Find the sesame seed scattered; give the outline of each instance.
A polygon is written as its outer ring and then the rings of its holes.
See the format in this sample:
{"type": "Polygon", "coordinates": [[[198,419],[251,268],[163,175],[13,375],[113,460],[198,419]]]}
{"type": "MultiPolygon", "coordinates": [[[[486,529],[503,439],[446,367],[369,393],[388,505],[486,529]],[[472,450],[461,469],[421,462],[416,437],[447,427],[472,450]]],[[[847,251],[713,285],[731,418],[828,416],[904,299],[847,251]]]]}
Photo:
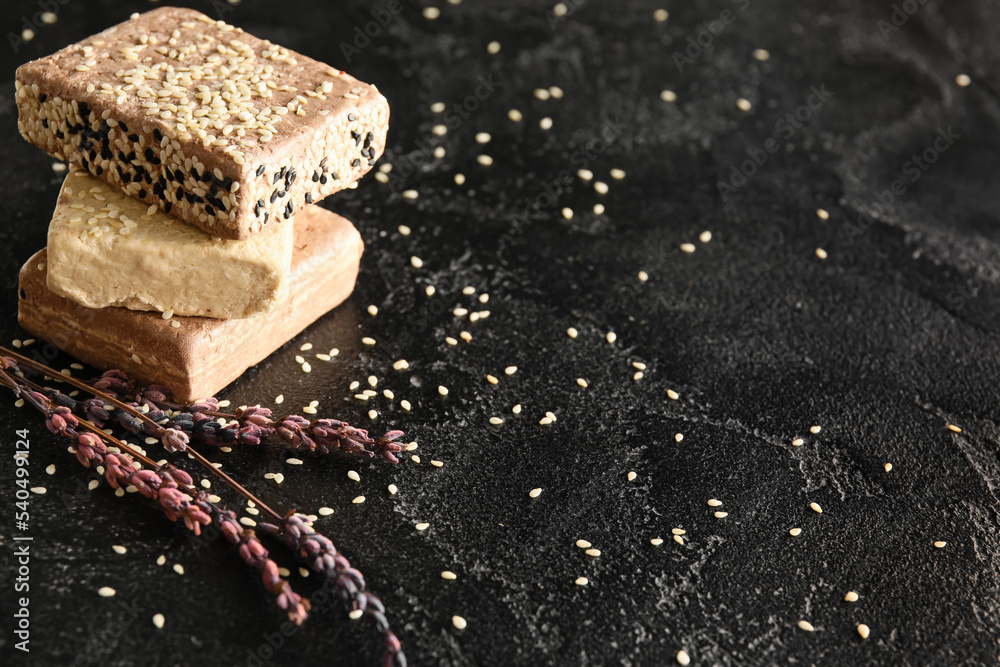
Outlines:
{"type": "Polygon", "coordinates": [[[120,555],[124,555],[127,551],[126,547],[119,545],[113,545],[112,548],[116,553],[120,555]]]}
{"type": "Polygon", "coordinates": [[[795,537],[801,534],[801,528],[796,527],[789,530],[789,534],[794,537],[795,537]]]}
{"type": "Polygon", "coordinates": [[[423,268],[423,260],[416,256],[411,256],[410,261],[411,265],[415,268],[423,268]]]}
{"type": "Polygon", "coordinates": [[[394,370],[406,370],[409,366],[408,361],[404,359],[401,359],[394,362],[393,367],[394,370]]]}
{"type": "Polygon", "coordinates": [[[722,505],[723,503],[722,502],[718,500],[713,498],[714,499],[709,499],[707,502],[708,506],[713,507],[717,507],[722,505]]]}
{"type": "Polygon", "coordinates": [[[350,611],[348,615],[351,620],[357,620],[361,618],[364,614],[364,610],[360,609],[355,609],[350,611]]]}
{"type": "Polygon", "coordinates": [[[587,549],[591,548],[592,544],[588,541],[583,539],[578,539],[575,543],[576,547],[583,549],[587,549]]]}
{"type": "Polygon", "coordinates": [[[436,460],[431,460],[430,463],[433,466],[438,468],[443,467],[444,463],[442,461],[436,460]]]}
{"type": "Polygon", "coordinates": [[[311,365],[307,362],[305,362],[301,364],[301,369],[305,372],[307,373],[311,372],[311,365]]]}
{"type": "Polygon", "coordinates": [[[501,50],[501,44],[497,41],[491,41],[487,46],[487,53],[494,55],[501,50]]]}
{"type": "Polygon", "coordinates": [[[415,527],[416,530],[422,532],[428,529],[430,525],[430,524],[425,522],[421,522],[416,524],[415,527]]]}
{"type": "Polygon", "coordinates": [[[593,179],[593,172],[588,169],[581,169],[577,171],[577,175],[581,180],[589,181],[593,179]]]}
{"type": "Polygon", "coordinates": [[[318,411],[316,407],[310,406],[305,406],[302,408],[302,412],[304,412],[308,414],[317,414],[318,411]]]}
{"type": "Polygon", "coordinates": [[[752,107],[751,103],[747,100],[743,98],[739,98],[736,103],[736,106],[741,110],[745,112],[750,110],[752,107]]]}
{"type": "Polygon", "coordinates": [[[884,464],[884,469],[886,473],[890,472],[893,468],[893,464],[888,462],[884,464]]]}
{"type": "Polygon", "coordinates": [[[48,465],[45,469],[46,474],[50,475],[54,474],[56,470],[56,466],[53,464],[48,465]]]}
{"type": "Polygon", "coordinates": [[[456,173],[454,177],[454,182],[458,185],[462,185],[466,182],[466,177],[461,173],[456,173]]]}
{"type": "Polygon", "coordinates": [[[820,208],[816,210],[816,214],[819,218],[823,220],[827,220],[829,217],[829,212],[824,209],[820,208]]]}
{"type": "Polygon", "coordinates": [[[373,305],[369,305],[367,309],[367,311],[370,315],[375,316],[378,314],[378,310],[377,306],[373,305]]]}
{"type": "Polygon", "coordinates": [[[676,93],[670,90],[663,90],[660,94],[661,100],[668,103],[676,101],[677,97],[676,93]]]}
{"type": "Polygon", "coordinates": [[[868,639],[870,632],[870,628],[865,624],[858,624],[857,629],[858,634],[860,635],[862,639],[868,639]]]}
{"type": "Polygon", "coordinates": [[[156,564],[160,566],[164,565],[166,561],[165,557],[164,555],[160,555],[156,560],[156,564]]]}
{"type": "Polygon", "coordinates": [[[504,369],[504,373],[509,376],[514,375],[517,371],[518,370],[517,366],[509,366],[504,369]]]}
{"type": "Polygon", "coordinates": [[[658,538],[652,538],[650,541],[651,545],[655,546],[659,546],[663,544],[664,539],[656,537],[658,538]]]}
{"type": "Polygon", "coordinates": [[[600,557],[601,553],[599,549],[592,548],[586,550],[585,553],[588,556],[594,558],[600,557]]]}
{"type": "Polygon", "coordinates": [[[456,317],[462,317],[466,316],[469,312],[466,308],[462,307],[458,307],[453,310],[453,315],[456,317]]]}
{"type": "Polygon", "coordinates": [[[711,241],[712,237],[712,232],[707,230],[702,232],[699,236],[699,241],[703,243],[707,243],[711,241]]]}
{"type": "Polygon", "coordinates": [[[459,630],[464,630],[467,626],[467,621],[462,617],[455,614],[452,618],[452,623],[455,628],[459,630]]]}
{"type": "Polygon", "coordinates": [[[434,113],[440,113],[445,110],[446,106],[444,102],[435,102],[430,105],[430,110],[434,113]]]}
{"type": "Polygon", "coordinates": [[[173,565],[173,571],[179,575],[183,575],[185,572],[183,565],[182,565],[178,563],[173,565]]]}
{"type": "Polygon", "coordinates": [[[648,273],[644,270],[640,270],[637,275],[638,275],[638,279],[642,282],[644,282],[648,281],[649,277],[648,273]]]}
{"type": "Polygon", "coordinates": [[[318,508],[317,512],[321,516],[327,516],[331,515],[335,513],[335,509],[325,506],[318,508]]]}
{"type": "Polygon", "coordinates": [[[484,144],[490,142],[491,138],[490,134],[486,132],[478,132],[475,136],[475,140],[477,143],[484,144]]]}
{"type": "Polygon", "coordinates": [[[821,507],[818,503],[815,502],[811,502],[809,506],[814,512],[819,513],[821,514],[823,511],[821,507]]]}
{"type": "Polygon", "coordinates": [[[387,488],[390,494],[394,496],[398,493],[398,487],[394,484],[389,484],[387,488]]]}
{"type": "Polygon", "coordinates": [[[821,248],[817,248],[815,252],[816,256],[820,259],[824,259],[824,260],[828,258],[828,254],[825,250],[821,248]]]}
{"type": "Polygon", "coordinates": [[[637,371],[637,372],[633,374],[633,379],[634,381],[638,381],[642,379],[644,377],[644,373],[641,371],[637,371]]]}
{"type": "Polygon", "coordinates": [[[548,130],[552,128],[553,124],[553,120],[549,117],[543,117],[539,122],[539,127],[543,130],[548,130]]]}
{"type": "Polygon", "coordinates": [[[635,480],[637,476],[637,473],[633,471],[629,471],[627,475],[627,481],[631,482],[635,480]]]}
{"type": "Polygon", "coordinates": [[[810,632],[814,632],[814,627],[810,622],[801,619],[798,623],[798,627],[805,631],[810,632]]]}
{"type": "Polygon", "coordinates": [[[373,346],[376,344],[376,340],[370,337],[362,337],[361,342],[365,345],[369,346],[373,346]]]}
{"type": "Polygon", "coordinates": [[[535,488],[531,490],[530,490],[528,495],[532,498],[536,498],[541,495],[543,489],[539,488],[535,488]]]}
{"type": "Polygon", "coordinates": [[[684,243],[679,246],[681,250],[686,253],[691,253],[695,252],[696,248],[693,243],[684,243]]]}
{"type": "Polygon", "coordinates": [[[574,339],[578,337],[578,331],[575,327],[571,327],[567,329],[567,334],[570,338],[574,339]]]}
{"type": "Polygon", "coordinates": [[[760,61],[765,61],[770,58],[770,54],[768,50],[758,48],[754,50],[752,54],[754,58],[760,61]]]}
{"type": "Polygon", "coordinates": [[[433,7],[425,7],[422,13],[424,17],[429,20],[433,20],[437,19],[440,15],[440,9],[433,7]]]}
{"type": "Polygon", "coordinates": [[[360,482],[360,476],[357,472],[353,470],[349,470],[347,474],[348,478],[356,482],[360,482]]]}
{"type": "Polygon", "coordinates": [[[441,577],[446,580],[457,580],[457,575],[453,572],[446,570],[441,572],[441,577]]]}
{"type": "Polygon", "coordinates": [[[511,121],[516,122],[520,122],[523,118],[523,114],[517,109],[510,109],[508,112],[508,117],[511,121]]]}
{"type": "Polygon", "coordinates": [[[400,407],[406,411],[410,411],[411,409],[411,403],[407,400],[404,399],[400,401],[400,407]]]}
{"type": "Polygon", "coordinates": [[[352,501],[353,504],[361,504],[365,502],[365,496],[361,496],[355,497],[352,501]]]}
{"type": "Polygon", "coordinates": [[[682,536],[680,535],[673,535],[673,540],[680,545],[684,545],[684,540],[682,536]]]}
{"type": "Polygon", "coordinates": [[[521,404],[517,404],[512,407],[512,413],[515,414],[520,414],[522,410],[522,408],[521,404]]]}
{"type": "Polygon", "coordinates": [[[419,455],[412,455],[411,457],[411,461],[415,462],[414,463],[419,465],[421,463],[421,459],[419,455]]]}
{"type": "Polygon", "coordinates": [[[402,192],[402,196],[407,199],[418,199],[419,195],[418,191],[413,189],[409,189],[402,192]]]}
{"type": "Polygon", "coordinates": [[[255,526],[256,522],[248,517],[241,517],[239,522],[246,526],[251,527],[255,526]]]}
{"type": "Polygon", "coordinates": [[[666,21],[669,15],[668,11],[665,9],[659,8],[661,9],[656,9],[653,13],[653,17],[655,21],[660,22],[666,21]]]}
{"type": "Polygon", "coordinates": [[[447,396],[449,392],[448,388],[446,386],[440,385],[438,387],[438,393],[442,396],[447,396]]]}
{"type": "Polygon", "coordinates": [[[548,425],[552,424],[552,420],[551,419],[547,417],[543,417],[539,422],[540,425],[548,425]]]}
{"type": "Polygon", "coordinates": [[[682,649],[677,652],[676,659],[679,665],[686,666],[690,664],[691,660],[688,654],[682,649]]]}
{"type": "Polygon", "coordinates": [[[791,442],[792,445],[798,447],[803,445],[805,441],[801,438],[797,438],[791,442]]]}
{"type": "Polygon", "coordinates": [[[39,487],[41,486],[37,487],[32,487],[30,490],[31,492],[36,494],[37,495],[43,495],[47,493],[47,489],[44,487],[39,487]]]}
{"type": "Polygon", "coordinates": [[[684,435],[681,433],[677,433],[674,438],[676,442],[680,442],[684,439],[684,435]]]}
{"type": "Polygon", "coordinates": [[[498,417],[492,417],[489,419],[489,423],[493,425],[499,425],[503,423],[503,419],[498,417]]]}
{"type": "Polygon", "coordinates": [[[943,548],[947,545],[947,541],[935,541],[932,545],[936,548],[943,548]]]}
{"type": "Polygon", "coordinates": [[[548,100],[550,97],[550,93],[547,89],[539,88],[533,91],[534,97],[540,100],[548,100]]]}
{"type": "Polygon", "coordinates": [[[850,591],[845,595],[844,600],[847,602],[856,602],[859,598],[858,594],[854,591],[850,591]]]}
{"type": "Polygon", "coordinates": [[[575,584],[579,586],[586,586],[589,584],[589,580],[585,577],[580,576],[582,577],[578,577],[575,581],[575,584]]]}
{"type": "Polygon", "coordinates": [[[466,331],[462,331],[459,335],[466,342],[471,342],[472,338],[471,334],[470,333],[466,331]]]}
{"type": "Polygon", "coordinates": [[[594,189],[598,194],[602,195],[607,194],[609,190],[609,186],[605,183],[601,181],[595,181],[593,185],[594,189]]]}
{"type": "Polygon", "coordinates": [[[163,629],[165,622],[165,618],[163,614],[157,613],[152,617],[152,621],[155,627],[159,629],[163,629]]]}
{"type": "Polygon", "coordinates": [[[573,217],[573,210],[568,207],[564,207],[561,211],[562,217],[567,220],[571,220],[573,217]]]}
{"type": "Polygon", "coordinates": [[[605,210],[605,206],[600,203],[596,203],[593,208],[593,212],[598,215],[604,214],[605,210]]]}
{"type": "Polygon", "coordinates": [[[372,420],[376,419],[378,416],[378,411],[374,409],[373,409],[368,412],[368,417],[372,420]]]}
{"type": "Polygon", "coordinates": [[[718,519],[722,519],[727,517],[729,513],[722,511],[718,511],[714,513],[714,517],[718,519]]]}
{"type": "Polygon", "coordinates": [[[583,388],[587,388],[589,385],[587,381],[583,378],[577,378],[576,382],[579,386],[583,388]]]}
{"type": "Polygon", "coordinates": [[[957,433],[961,433],[962,429],[958,426],[952,424],[948,424],[947,427],[950,430],[957,433]]]}
{"type": "Polygon", "coordinates": [[[968,75],[964,74],[958,74],[955,79],[957,85],[961,87],[968,87],[971,83],[971,79],[968,75]]]}
{"type": "Polygon", "coordinates": [[[822,427],[818,425],[813,425],[815,426],[811,426],[809,430],[813,434],[817,434],[821,432],[822,428],[822,427]]]}
{"type": "Polygon", "coordinates": [[[617,337],[616,333],[612,331],[613,332],[608,332],[605,337],[607,341],[609,344],[613,344],[617,339],[617,337]]]}
{"type": "Polygon", "coordinates": [[[102,587],[98,590],[98,595],[102,597],[113,597],[116,593],[115,589],[106,586],[102,587]]]}
{"type": "Polygon", "coordinates": [[[398,228],[399,233],[404,236],[407,236],[411,234],[411,228],[405,225],[399,225],[398,228]]]}
{"type": "Polygon", "coordinates": [[[489,166],[493,164],[493,158],[490,156],[485,154],[481,154],[477,156],[477,161],[479,165],[485,166],[489,166]]]}

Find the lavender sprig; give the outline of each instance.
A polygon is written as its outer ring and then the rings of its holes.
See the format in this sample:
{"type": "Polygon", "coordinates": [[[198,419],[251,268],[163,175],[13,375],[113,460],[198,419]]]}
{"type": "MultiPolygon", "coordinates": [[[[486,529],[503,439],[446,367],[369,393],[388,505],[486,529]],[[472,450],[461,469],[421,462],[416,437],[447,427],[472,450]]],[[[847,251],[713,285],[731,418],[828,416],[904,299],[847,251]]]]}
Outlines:
{"type": "Polygon", "coordinates": [[[197,536],[201,535],[202,526],[211,524],[215,518],[229,543],[239,544],[239,555],[246,563],[259,572],[266,588],[277,596],[277,604],[295,624],[302,624],[308,616],[309,602],[296,593],[281,575],[276,564],[252,531],[243,529],[236,520],[235,513],[218,507],[204,491],[195,488],[191,476],[186,472],[171,465],[162,466],[136,452],[128,453],[129,445],[78,419],[66,405],[58,405],[42,392],[25,388],[4,371],[18,369],[13,360],[0,357],[0,373],[4,382],[34,407],[44,414],[46,426],[50,431],[68,438],[73,442],[76,457],[83,466],[89,467],[94,463],[105,466],[104,476],[109,485],[115,489],[132,484],[141,495],[154,500],[170,521],[181,520],[187,529],[197,536]],[[141,469],[132,456],[143,460],[148,469],[141,469]],[[112,452],[105,442],[109,442],[122,451],[112,452]]]}

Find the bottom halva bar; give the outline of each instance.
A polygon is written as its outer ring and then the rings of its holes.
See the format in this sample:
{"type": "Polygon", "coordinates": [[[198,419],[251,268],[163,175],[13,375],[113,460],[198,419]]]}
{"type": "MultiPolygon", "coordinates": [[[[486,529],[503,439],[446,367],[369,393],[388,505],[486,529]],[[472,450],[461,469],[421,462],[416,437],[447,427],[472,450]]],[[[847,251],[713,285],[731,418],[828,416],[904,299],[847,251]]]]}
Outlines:
{"type": "Polygon", "coordinates": [[[362,237],[348,220],[316,206],[309,207],[294,218],[294,241],[288,302],[275,310],[252,318],[227,320],[198,317],[176,317],[166,320],[158,313],[112,308],[89,309],[55,294],[46,287],[46,250],[41,251],[28,260],[20,272],[19,321],[22,327],[87,363],[101,369],[120,368],[141,382],[166,385],[181,402],[213,395],[344,300],[353,290],[363,249],[362,237]]]}

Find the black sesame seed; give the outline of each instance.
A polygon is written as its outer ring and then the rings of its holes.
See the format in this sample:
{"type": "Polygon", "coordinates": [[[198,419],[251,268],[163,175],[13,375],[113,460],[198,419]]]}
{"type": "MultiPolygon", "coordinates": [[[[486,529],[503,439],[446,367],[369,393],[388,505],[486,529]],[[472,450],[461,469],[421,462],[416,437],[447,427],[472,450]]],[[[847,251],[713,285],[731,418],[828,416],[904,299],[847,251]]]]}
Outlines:
{"type": "Polygon", "coordinates": [[[272,184],[276,183],[280,180],[283,175],[280,171],[276,173],[275,174],[272,180],[272,184]]]}
{"type": "Polygon", "coordinates": [[[265,165],[261,164],[258,168],[256,172],[256,176],[259,177],[263,175],[265,170],[265,165]]]}
{"type": "MultiPolygon", "coordinates": [[[[128,127],[125,122],[119,121],[119,124],[118,122],[120,128],[123,133],[127,133],[128,131],[128,127]]],[[[135,139],[136,142],[139,139],[135,139]]],[[[131,135],[129,136],[133,136],[135,135],[131,135]]]]}
{"type": "Polygon", "coordinates": [[[144,189],[140,189],[137,194],[137,198],[140,199],[144,199],[146,196],[146,190],[144,189]]]}
{"type": "Polygon", "coordinates": [[[286,205],[285,210],[285,219],[290,218],[294,210],[294,206],[293,202],[290,202],[286,205]]]}
{"type": "Polygon", "coordinates": [[[99,176],[103,174],[104,168],[99,165],[95,167],[95,175],[99,176]]]}
{"type": "Polygon", "coordinates": [[[357,115],[353,113],[349,113],[347,117],[348,121],[352,122],[357,120],[357,115]]]}
{"type": "Polygon", "coordinates": [[[153,133],[154,137],[158,143],[159,142],[162,141],[163,137],[162,133],[157,129],[154,129],[153,133]]]}
{"type": "Polygon", "coordinates": [[[326,166],[328,159],[327,157],[324,157],[320,162],[319,164],[321,168],[326,166]]]}
{"type": "Polygon", "coordinates": [[[62,130],[58,130],[57,129],[56,134],[57,139],[62,140],[66,137],[65,136],[62,130]]]}
{"type": "Polygon", "coordinates": [[[208,215],[214,215],[215,213],[214,209],[210,206],[206,205],[205,208],[206,213],[208,213],[208,215]]]}
{"type": "Polygon", "coordinates": [[[313,202],[313,198],[311,193],[306,193],[304,198],[306,204],[312,204],[313,202]]]}
{"type": "Polygon", "coordinates": [[[270,197],[270,203],[273,203],[272,204],[278,199],[279,195],[279,191],[275,190],[270,197]]]}
{"type": "Polygon", "coordinates": [[[351,136],[354,141],[356,146],[360,143],[361,139],[361,135],[357,131],[351,130],[351,136]]]}
{"type": "Polygon", "coordinates": [[[268,213],[270,212],[265,212],[264,217],[264,221],[263,221],[265,225],[268,223],[270,214],[268,213]]]}
{"type": "Polygon", "coordinates": [[[172,202],[170,201],[166,201],[163,207],[164,212],[168,214],[169,214],[172,208],[172,202]]]}
{"type": "Polygon", "coordinates": [[[297,176],[296,171],[292,170],[286,175],[285,179],[286,189],[290,189],[290,187],[295,181],[297,176]]]}
{"type": "Polygon", "coordinates": [[[332,179],[336,181],[336,180],[340,180],[338,175],[337,172],[332,172],[331,175],[332,179]]]}
{"type": "Polygon", "coordinates": [[[46,93],[42,93],[39,98],[39,102],[43,104],[45,103],[47,99],[47,95],[46,93]]]}
{"type": "Polygon", "coordinates": [[[42,119],[42,124],[45,129],[48,129],[49,125],[48,119],[42,119]]]}
{"type": "Polygon", "coordinates": [[[127,136],[129,137],[128,138],[131,142],[136,143],[140,140],[137,134],[131,134],[127,136]]]}
{"type": "Polygon", "coordinates": [[[328,179],[326,175],[324,175],[326,174],[322,175],[319,182],[324,185],[327,183],[328,179]]]}
{"type": "Polygon", "coordinates": [[[355,168],[360,167],[360,163],[361,164],[359,159],[355,159],[351,161],[351,166],[355,168]]]}
{"type": "Polygon", "coordinates": [[[320,173],[319,171],[315,171],[312,176],[312,181],[317,183],[320,179],[320,173]]]}

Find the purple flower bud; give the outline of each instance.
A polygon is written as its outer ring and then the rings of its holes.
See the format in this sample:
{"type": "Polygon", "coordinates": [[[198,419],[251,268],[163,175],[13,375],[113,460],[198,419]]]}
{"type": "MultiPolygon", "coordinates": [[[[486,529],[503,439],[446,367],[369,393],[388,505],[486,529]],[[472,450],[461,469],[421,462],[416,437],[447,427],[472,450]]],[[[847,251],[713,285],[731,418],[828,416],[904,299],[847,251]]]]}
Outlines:
{"type": "Polygon", "coordinates": [[[197,413],[214,412],[218,410],[218,405],[219,401],[213,397],[202,399],[185,407],[183,411],[186,412],[197,413]]]}
{"type": "Polygon", "coordinates": [[[9,370],[16,372],[19,370],[18,366],[16,362],[13,358],[9,357],[4,357],[0,356],[0,369],[9,370]]]}
{"type": "Polygon", "coordinates": [[[163,445],[169,452],[177,452],[186,450],[189,442],[188,434],[172,428],[167,428],[162,431],[160,438],[163,445]]]}
{"type": "Polygon", "coordinates": [[[233,520],[223,520],[221,523],[221,529],[224,536],[231,544],[235,544],[239,541],[243,531],[233,520]]]}
{"type": "Polygon", "coordinates": [[[211,522],[211,517],[200,509],[189,503],[181,510],[186,527],[190,530],[197,536],[201,534],[201,525],[209,525],[211,522]]]}
{"type": "Polygon", "coordinates": [[[185,471],[171,466],[166,468],[162,472],[163,476],[168,477],[178,485],[188,487],[193,485],[193,478],[185,471]]]}
{"type": "Polygon", "coordinates": [[[135,473],[131,476],[130,481],[137,489],[139,493],[146,497],[152,498],[157,496],[157,492],[161,483],[160,477],[154,472],[150,470],[142,470],[135,473]]]}
{"type": "Polygon", "coordinates": [[[169,400],[170,392],[165,386],[153,384],[142,390],[141,397],[146,400],[155,403],[161,403],[169,400]]]}
{"type": "Polygon", "coordinates": [[[252,406],[236,412],[236,419],[255,425],[264,427],[273,425],[272,414],[272,410],[258,406],[252,406]]]}

